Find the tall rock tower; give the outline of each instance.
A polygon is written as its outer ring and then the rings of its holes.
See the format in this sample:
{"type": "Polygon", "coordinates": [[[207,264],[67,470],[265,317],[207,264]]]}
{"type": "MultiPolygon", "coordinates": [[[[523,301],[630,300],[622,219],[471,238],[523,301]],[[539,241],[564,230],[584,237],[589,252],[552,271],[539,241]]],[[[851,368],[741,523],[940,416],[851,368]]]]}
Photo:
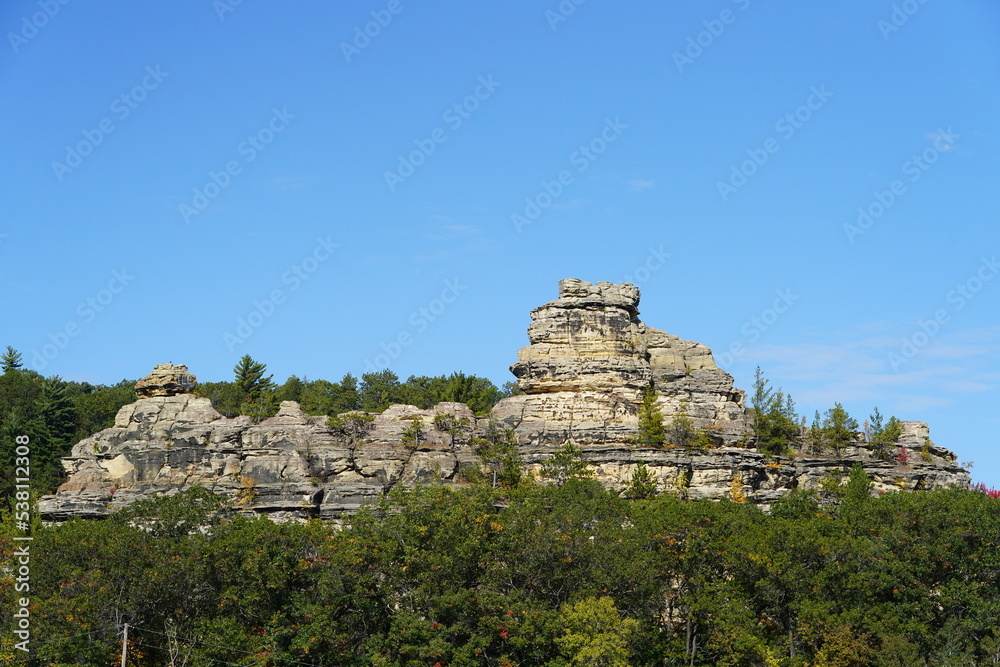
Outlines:
{"type": "Polygon", "coordinates": [[[510,367],[524,394],[502,400],[492,414],[532,443],[558,444],[570,440],[578,444],[630,443],[637,431],[639,407],[644,391],[652,385],[667,422],[682,410],[721,446],[732,446],[743,438],[748,429],[741,391],[733,388],[732,377],[716,366],[709,348],[647,326],[638,319],[639,289],[632,284],[590,283],[573,278],[559,281],[559,298],[532,310],[528,333],[530,344],[518,351],[518,361],[510,367]]]}

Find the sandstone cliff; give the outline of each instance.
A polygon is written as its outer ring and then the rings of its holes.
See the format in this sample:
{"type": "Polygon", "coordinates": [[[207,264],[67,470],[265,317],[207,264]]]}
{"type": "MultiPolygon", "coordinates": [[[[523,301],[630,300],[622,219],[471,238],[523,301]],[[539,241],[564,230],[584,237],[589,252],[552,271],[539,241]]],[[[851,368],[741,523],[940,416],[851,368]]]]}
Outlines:
{"type": "Polygon", "coordinates": [[[754,449],[741,391],[732,387],[732,377],[717,367],[707,347],[644,325],[638,318],[639,291],[634,285],[561,280],[558,298],[532,311],[528,346],[521,349],[511,369],[524,393],[501,400],[488,417],[476,417],[464,403],[442,403],[429,410],[398,404],[353,429],[329,427],[326,416],[306,416],[295,402],[283,402],[277,415],[256,425],[247,417],[225,418],[213,409],[209,400],[191,395],[194,378],[184,366],[161,365],[138,385],[140,400],[119,410],[114,426],[79,442],[64,462],[69,478],[55,495],[42,498],[39,509],[46,520],[100,516],[142,497],[173,492],[195,484],[229,495],[245,510],[281,517],[334,517],[348,513],[395,486],[434,480],[462,484],[461,466],[477,464],[472,438],[484,436],[491,420],[515,431],[525,469],[533,473],[565,441],[577,444],[603,484],[621,490],[641,461],[647,465],[663,490],[675,490],[696,498],[722,498],[732,493],[734,483],[749,500],[767,507],[791,488],[809,489],[843,480],[854,461],[861,461],[878,489],[929,489],[970,482],[950,451],[927,444],[927,424],[906,421],[899,445],[910,454],[905,463],[876,459],[861,438],[834,458],[801,452],[793,458],[768,457],[754,449]],[[637,447],[635,441],[642,392],[651,385],[668,423],[683,409],[697,427],[709,433],[715,446],[707,452],[637,447]],[[448,433],[433,426],[435,415],[447,415],[468,425],[448,433]],[[416,419],[425,427],[414,443],[403,436],[416,419]]]}

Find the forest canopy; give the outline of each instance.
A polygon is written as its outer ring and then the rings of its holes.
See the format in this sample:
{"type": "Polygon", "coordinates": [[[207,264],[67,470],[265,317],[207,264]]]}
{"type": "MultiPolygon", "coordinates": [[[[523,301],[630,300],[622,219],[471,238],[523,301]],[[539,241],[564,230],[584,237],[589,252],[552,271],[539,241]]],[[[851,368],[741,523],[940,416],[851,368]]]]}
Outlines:
{"type": "MultiPolygon", "coordinates": [[[[869,496],[868,478],[854,473],[840,506],[821,504],[813,493],[791,492],[768,514],[746,503],[683,500],[676,492],[641,500],[627,500],[583,475],[572,475],[561,484],[520,484],[502,489],[483,483],[458,488],[433,485],[397,491],[349,519],[344,529],[319,521],[279,524],[230,512],[222,500],[197,487],[170,498],[141,501],[103,521],[78,520],[34,530],[31,589],[34,657],[28,665],[118,665],[124,622],[130,625],[129,665],[532,665],[697,665],[728,666],[996,665],[1000,658],[1000,501],[978,491],[957,489],[869,496]]],[[[3,616],[0,662],[13,659],[9,615],[3,616]]],[[[13,586],[0,586],[0,607],[14,609],[13,586]]],[[[0,536],[0,551],[8,558],[15,545],[7,532],[0,536]]]]}

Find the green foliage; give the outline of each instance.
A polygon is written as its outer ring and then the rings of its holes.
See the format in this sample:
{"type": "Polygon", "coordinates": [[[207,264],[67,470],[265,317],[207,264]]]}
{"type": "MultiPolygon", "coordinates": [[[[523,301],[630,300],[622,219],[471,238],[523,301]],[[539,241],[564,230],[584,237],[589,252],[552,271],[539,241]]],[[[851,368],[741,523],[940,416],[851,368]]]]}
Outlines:
{"type": "Polygon", "coordinates": [[[484,430],[484,438],[472,438],[471,443],[476,454],[482,462],[489,476],[492,488],[501,487],[510,488],[518,485],[522,479],[522,464],[518,447],[517,435],[513,429],[506,428],[496,421],[490,420],[484,430]]]}
{"type": "Polygon", "coordinates": [[[665,442],[664,418],[657,401],[656,391],[650,385],[645,391],[639,413],[639,424],[637,438],[637,443],[642,446],[661,447],[665,442]]]}
{"type": "MultiPolygon", "coordinates": [[[[558,485],[399,488],[350,517],[344,530],[319,522],[281,524],[240,515],[220,499],[200,489],[137,503],[103,521],[77,521],[35,528],[31,564],[32,665],[118,665],[122,623],[130,623],[134,666],[234,664],[315,665],[683,665],[687,666],[988,665],[1000,660],[1000,549],[1000,501],[974,491],[954,489],[915,494],[866,495],[867,478],[853,470],[844,507],[860,501],[855,511],[829,513],[807,492],[792,492],[777,502],[769,516],[746,504],[678,499],[666,493],[637,503],[605,490],[594,480],[572,478],[558,485]]],[[[0,572],[0,606],[15,610],[12,572],[0,572]]],[[[15,547],[8,522],[0,526],[0,558],[9,564],[15,547]]],[[[16,618],[0,615],[0,637],[10,637],[16,618]]],[[[0,646],[0,660],[10,654],[9,642],[0,646]]]]}
{"type": "Polygon", "coordinates": [[[410,420],[410,425],[403,427],[401,441],[416,449],[424,440],[424,427],[423,420],[419,417],[410,420]]]}
{"type": "Polygon", "coordinates": [[[233,370],[235,377],[234,382],[239,390],[248,402],[253,402],[263,395],[274,390],[273,374],[265,377],[266,365],[255,360],[248,354],[242,357],[233,370]]]}
{"type": "Polygon", "coordinates": [[[485,414],[505,395],[488,379],[457,372],[446,376],[412,376],[402,384],[396,374],[386,368],[382,371],[362,374],[360,390],[360,408],[368,412],[381,412],[393,404],[409,404],[424,409],[429,409],[441,402],[464,402],[477,414],[485,414]]]}
{"type": "Polygon", "coordinates": [[[687,409],[689,404],[687,399],[683,399],[680,403],[679,409],[672,419],[668,430],[667,437],[671,445],[687,450],[691,448],[697,434],[693,420],[689,417],[687,409]]]}
{"type": "Polygon", "coordinates": [[[862,516],[871,502],[871,495],[873,488],[873,484],[860,462],[855,462],[851,469],[845,491],[843,501],[838,511],[840,515],[847,519],[855,519],[862,516]]]}
{"type": "MultiPolygon", "coordinates": [[[[63,472],[60,457],[67,456],[75,443],[97,431],[111,426],[120,407],[135,400],[134,382],[125,381],[110,387],[63,381],[57,376],[44,378],[34,371],[11,367],[0,376],[0,463],[8,470],[13,469],[15,438],[21,434],[31,437],[32,457],[32,489],[39,494],[52,493],[62,480],[63,472]]],[[[0,476],[0,499],[7,498],[12,490],[13,475],[0,476]]]]}
{"type": "Polygon", "coordinates": [[[599,598],[589,597],[575,603],[566,603],[560,609],[558,623],[563,629],[563,633],[554,640],[563,657],[574,667],[629,667],[632,663],[631,643],[640,626],[635,619],[621,618],[612,598],[604,596],[599,598]]]}
{"type": "Polygon", "coordinates": [[[933,443],[929,437],[925,437],[925,439],[921,446],[920,455],[922,460],[926,462],[931,462],[932,460],[931,448],[933,445],[933,443]]]}
{"type": "Polygon", "coordinates": [[[582,457],[582,451],[571,442],[567,442],[558,448],[552,456],[543,463],[540,476],[554,480],[557,486],[561,486],[569,480],[589,477],[594,474],[582,457]]]}
{"type": "Polygon", "coordinates": [[[888,424],[883,424],[883,417],[876,406],[873,413],[869,418],[869,443],[876,457],[885,460],[890,458],[892,448],[897,442],[903,431],[902,423],[894,416],[890,417],[888,424]]]}
{"type": "Polygon", "coordinates": [[[17,350],[8,345],[5,351],[0,358],[2,362],[2,370],[5,374],[19,369],[23,367],[22,356],[17,350]]]}
{"type": "Polygon", "coordinates": [[[507,381],[500,387],[500,399],[512,396],[520,395],[524,393],[516,381],[507,381]]]}
{"type": "Polygon", "coordinates": [[[810,427],[807,441],[810,451],[813,455],[822,453],[823,449],[823,438],[822,423],[819,411],[817,409],[814,414],[814,418],[810,427]]]}
{"type": "Polygon", "coordinates": [[[352,444],[359,444],[372,428],[376,416],[366,413],[355,411],[337,415],[330,416],[327,421],[328,426],[348,436],[352,444]]]}
{"type": "Polygon", "coordinates": [[[361,378],[360,391],[360,410],[367,412],[381,412],[393,404],[404,403],[402,390],[400,386],[398,377],[393,371],[386,369],[381,371],[363,374],[361,378]]]}
{"type": "Polygon", "coordinates": [[[439,413],[434,416],[432,423],[435,429],[450,435],[450,443],[452,447],[465,441],[472,426],[472,422],[469,418],[465,417],[460,418],[449,414],[439,413]]]}
{"type": "Polygon", "coordinates": [[[818,481],[820,488],[822,492],[835,498],[842,498],[846,490],[841,484],[842,476],[831,471],[821,477],[818,481]]]}
{"type": "Polygon", "coordinates": [[[71,396],[74,405],[76,426],[73,438],[75,443],[99,431],[114,425],[114,420],[120,408],[136,401],[135,382],[123,379],[115,385],[94,387],[90,385],[81,386],[79,391],[71,396]]]}
{"type": "Polygon", "coordinates": [[[838,401],[834,407],[826,412],[821,429],[823,445],[832,449],[834,453],[839,455],[843,449],[855,442],[855,433],[859,427],[857,421],[851,417],[838,401]]]}
{"type": "Polygon", "coordinates": [[[784,455],[789,453],[793,445],[800,437],[801,431],[794,401],[790,395],[786,395],[779,389],[774,391],[758,365],[755,374],[755,378],[751,400],[751,418],[757,449],[772,455],[784,455]]]}
{"type": "Polygon", "coordinates": [[[275,392],[276,388],[271,375],[265,376],[266,370],[266,365],[255,360],[248,354],[242,357],[233,370],[235,376],[234,383],[241,400],[239,414],[249,415],[256,423],[276,414],[278,398],[275,392]]]}
{"type": "Polygon", "coordinates": [[[657,486],[655,478],[646,465],[641,461],[636,467],[631,476],[628,484],[623,492],[623,497],[634,500],[639,500],[651,498],[655,496],[657,492],[657,486]]]}

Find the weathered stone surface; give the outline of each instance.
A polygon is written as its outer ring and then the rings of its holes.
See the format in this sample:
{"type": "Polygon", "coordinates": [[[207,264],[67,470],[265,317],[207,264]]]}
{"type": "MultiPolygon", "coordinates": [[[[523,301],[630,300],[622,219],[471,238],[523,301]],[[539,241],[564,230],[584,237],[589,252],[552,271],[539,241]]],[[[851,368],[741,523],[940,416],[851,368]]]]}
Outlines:
{"type": "Polygon", "coordinates": [[[528,340],[511,369],[525,393],[499,401],[490,418],[476,417],[464,403],[442,403],[426,411],[411,405],[393,405],[359,431],[328,427],[326,416],[307,416],[295,402],[283,402],[275,416],[254,426],[249,417],[223,418],[207,400],[188,393],[195,379],[183,366],[160,365],[142,384],[141,399],[120,409],[113,426],[78,443],[63,461],[69,477],[56,494],[40,500],[42,518],[59,521],[74,516],[96,518],[143,497],[173,493],[196,484],[232,498],[238,507],[279,518],[336,517],[350,513],[399,484],[410,485],[436,480],[461,484],[460,466],[477,463],[472,438],[485,436],[489,419],[515,431],[525,471],[536,474],[558,446],[573,441],[604,486],[622,491],[640,463],[647,465],[661,491],[673,491],[694,498],[727,498],[735,482],[750,501],[767,508],[792,488],[819,489],[832,483],[844,484],[852,465],[860,460],[878,491],[929,489],[969,484],[969,476],[951,451],[931,443],[926,423],[907,421],[896,449],[881,460],[858,433],[854,443],[831,457],[800,447],[796,458],[769,457],[747,446],[752,443],[742,391],[732,386],[732,377],[716,366],[708,347],[644,325],[638,318],[639,291],[634,285],[568,279],[559,283],[559,298],[532,311],[528,340]],[[668,423],[684,410],[697,427],[709,430],[718,448],[705,452],[635,446],[642,392],[651,385],[668,423]],[[435,415],[448,415],[455,427],[450,433],[435,427],[435,415]],[[405,437],[404,430],[422,423],[419,437],[405,437]]]}
{"type": "Polygon", "coordinates": [[[167,363],[156,365],[151,373],[136,383],[135,389],[138,396],[142,398],[161,396],[171,396],[179,394],[191,393],[196,385],[196,377],[190,373],[185,365],[176,365],[167,363]]]}
{"type": "Polygon", "coordinates": [[[571,439],[580,443],[626,441],[637,432],[639,406],[644,390],[652,384],[667,422],[683,411],[694,420],[694,426],[710,431],[721,445],[735,445],[749,433],[741,391],[733,388],[732,377],[716,366],[710,350],[705,346],[647,326],[638,319],[639,290],[633,284],[589,283],[572,278],[559,282],[559,298],[533,310],[528,331],[530,345],[518,351],[518,361],[510,367],[525,394],[505,399],[494,410],[493,415],[529,438],[557,442],[571,439]]]}
{"type": "Polygon", "coordinates": [[[355,442],[350,436],[327,427],[326,419],[307,416],[296,402],[282,402],[277,415],[254,426],[249,417],[225,418],[213,409],[208,399],[185,394],[142,399],[119,410],[114,426],[80,442],[63,462],[69,477],[55,495],[41,499],[40,510],[47,520],[63,520],[73,516],[98,517],[140,498],[173,492],[197,484],[233,498],[238,507],[279,517],[338,516],[386,493],[394,484],[413,484],[434,479],[454,480],[459,463],[475,460],[467,439],[476,419],[465,404],[443,403],[428,410],[397,404],[376,417],[370,430],[355,442]],[[468,434],[449,434],[436,429],[432,421],[438,413],[469,420],[468,434]],[[425,424],[418,442],[403,443],[403,430],[417,418],[425,424]]]}

